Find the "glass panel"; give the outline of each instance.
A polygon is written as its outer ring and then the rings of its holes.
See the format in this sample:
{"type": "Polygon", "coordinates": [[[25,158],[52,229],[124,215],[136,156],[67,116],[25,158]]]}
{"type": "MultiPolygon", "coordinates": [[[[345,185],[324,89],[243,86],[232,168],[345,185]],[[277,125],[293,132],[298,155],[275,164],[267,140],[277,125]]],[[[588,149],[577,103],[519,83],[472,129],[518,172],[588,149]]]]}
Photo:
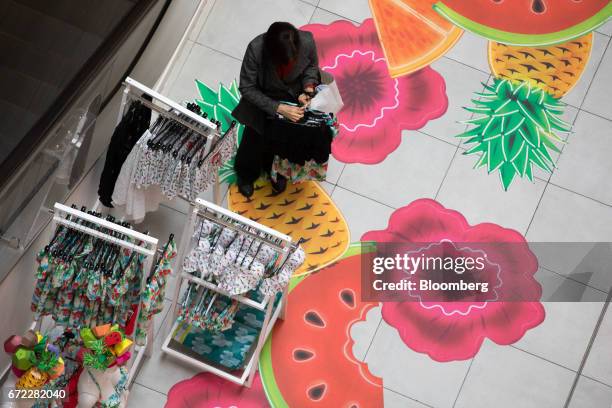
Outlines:
{"type": "Polygon", "coordinates": [[[0,109],[3,113],[0,117],[0,164],[9,157],[25,136],[50,107],[84,65],[119,23],[135,6],[137,0],[112,0],[98,1],[64,0],[45,1],[35,0],[5,0],[0,2],[0,62],[0,109]]]}

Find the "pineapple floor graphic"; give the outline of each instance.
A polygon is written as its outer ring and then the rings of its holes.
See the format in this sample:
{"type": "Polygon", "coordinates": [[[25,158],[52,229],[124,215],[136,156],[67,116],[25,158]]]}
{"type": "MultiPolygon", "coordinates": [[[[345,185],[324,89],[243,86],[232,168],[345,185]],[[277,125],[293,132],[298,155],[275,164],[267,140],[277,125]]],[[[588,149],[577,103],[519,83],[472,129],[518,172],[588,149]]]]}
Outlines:
{"type": "Polygon", "coordinates": [[[274,196],[270,183],[259,179],[255,184],[255,192],[251,198],[247,199],[239,193],[235,185],[230,188],[228,196],[228,206],[230,210],[288,235],[301,244],[307,254],[305,264],[296,271],[296,275],[313,272],[337,260],[345,253],[350,241],[350,235],[347,223],[339,210],[325,191],[318,183],[311,181],[293,185],[288,185],[286,191],[279,195],[274,196]]]}
{"type": "Polygon", "coordinates": [[[498,172],[504,191],[508,189],[515,178],[521,177],[533,182],[534,176],[533,165],[549,173],[557,166],[552,153],[560,153],[565,136],[571,129],[571,124],[562,120],[565,104],[559,100],[577,84],[588,63],[593,43],[593,32],[584,36],[557,45],[532,47],[507,45],[489,41],[488,52],[489,65],[495,78],[492,84],[485,84],[485,92],[477,92],[472,100],[475,106],[466,108],[474,116],[465,123],[472,125],[470,129],[459,135],[470,148],[465,154],[475,154],[479,156],[475,167],[486,167],[489,174],[498,172]]]}

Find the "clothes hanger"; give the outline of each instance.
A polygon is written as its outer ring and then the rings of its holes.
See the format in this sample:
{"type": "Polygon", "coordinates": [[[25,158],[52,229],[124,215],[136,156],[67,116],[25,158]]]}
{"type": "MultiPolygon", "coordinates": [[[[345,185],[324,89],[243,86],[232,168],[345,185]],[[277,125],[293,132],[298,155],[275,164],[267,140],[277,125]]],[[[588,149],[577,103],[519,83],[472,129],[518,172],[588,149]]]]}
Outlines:
{"type": "Polygon", "coordinates": [[[155,272],[159,266],[161,262],[166,255],[168,248],[170,244],[174,239],[174,235],[172,232],[169,236],[168,241],[167,241],[161,254],[155,263],[154,262],[155,266],[151,269],[147,278],[147,283],[150,283],[153,276],[155,272]]]}
{"type": "Polygon", "coordinates": [[[253,263],[256,259],[258,254],[259,254],[261,247],[262,249],[263,243],[262,241],[259,241],[259,245],[255,253],[252,258],[251,262],[250,262],[248,267],[246,268],[250,270],[253,263]]]}

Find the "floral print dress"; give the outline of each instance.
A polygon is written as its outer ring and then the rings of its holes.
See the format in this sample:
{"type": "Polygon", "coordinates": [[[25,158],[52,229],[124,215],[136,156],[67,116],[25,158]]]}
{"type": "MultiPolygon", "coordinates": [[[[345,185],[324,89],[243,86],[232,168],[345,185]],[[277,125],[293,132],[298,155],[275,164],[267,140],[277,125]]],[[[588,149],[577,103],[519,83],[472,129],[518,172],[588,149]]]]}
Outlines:
{"type": "Polygon", "coordinates": [[[163,310],[163,306],[167,276],[172,273],[172,260],[177,256],[177,247],[174,239],[171,239],[167,244],[165,249],[161,256],[140,297],[140,307],[136,329],[136,344],[141,345],[145,344],[146,339],[153,316],[159,313],[163,310]]]}
{"type": "Polygon", "coordinates": [[[60,326],[79,327],[93,326],[111,321],[122,326],[126,324],[133,312],[133,305],[138,305],[144,264],[144,256],[133,254],[128,249],[119,249],[116,261],[111,270],[106,270],[101,266],[113,250],[109,244],[87,235],[77,234],[64,227],[60,227],[51,243],[38,253],[37,260],[36,282],[31,304],[35,319],[39,320],[42,316],[51,316],[60,326]]]}

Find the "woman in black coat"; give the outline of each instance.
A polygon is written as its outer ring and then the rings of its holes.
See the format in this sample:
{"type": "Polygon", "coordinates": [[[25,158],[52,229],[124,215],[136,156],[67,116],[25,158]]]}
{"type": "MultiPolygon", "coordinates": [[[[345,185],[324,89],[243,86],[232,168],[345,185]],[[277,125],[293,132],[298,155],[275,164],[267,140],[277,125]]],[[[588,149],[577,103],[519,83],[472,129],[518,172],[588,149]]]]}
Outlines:
{"type": "MultiPolygon", "coordinates": [[[[258,36],[249,43],[242,63],[239,87],[242,97],[238,105],[233,112],[233,116],[241,123],[245,125],[245,129],[235,162],[235,169],[237,173],[239,191],[248,198],[253,194],[253,182],[263,173],[269,173],[273,160],[273,154],[266,148],[264,137],[267,118],[279,114],[292,121],[298,121],[303,118],[305,108],[308,104],[320,79],[316,47],[312,33],[299,30],[289,23],[275,22],[269,28],[267,32],[258,36]],[[301,106],[293,106],[280,102],[293,102],[301,106]]],[[[272,186],[278,194],[286,188],[286,180],[280,175],[272,186]]]]}

